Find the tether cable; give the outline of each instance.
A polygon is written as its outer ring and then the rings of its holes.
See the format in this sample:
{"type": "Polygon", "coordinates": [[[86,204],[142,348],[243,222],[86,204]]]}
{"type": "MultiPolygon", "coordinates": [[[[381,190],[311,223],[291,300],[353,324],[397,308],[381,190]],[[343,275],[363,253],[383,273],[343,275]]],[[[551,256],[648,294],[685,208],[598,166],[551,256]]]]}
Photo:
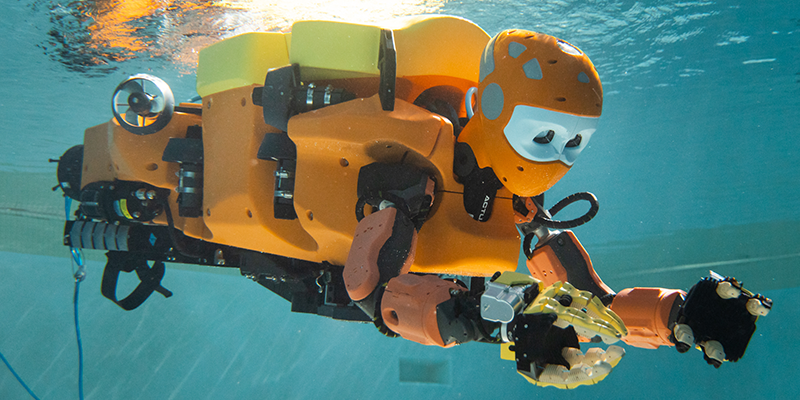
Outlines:
{"type": "MultiPolygon", "coordinates": [[[[70,246],[70,251],[72,256],[74,276],[73,277],[75,281],[73,301],[74,320],[79,360],[78,385],[79,399],[84,400],[83,382],[84,364],[82,344],[79,323],[79,293],[80,283],[85,279],[86,275],[84,259],[81,249],[70,246]],[[78,269],[74,271],[74,264],[78,264],[78,269]]],[[[71,207],[71,199],[65,196],[66,200],[65,205],[66,219],[69,220],[69,214],[71,207]]]]}
{"type": "Polygon", "coordinates": [[[33,392],[16,372],[12,367],[5,357],[3,355],[1,351],[0,353],[0,357],[7,367],[17,380],[34,399],[39,400],[39,399],[33,392]]]}

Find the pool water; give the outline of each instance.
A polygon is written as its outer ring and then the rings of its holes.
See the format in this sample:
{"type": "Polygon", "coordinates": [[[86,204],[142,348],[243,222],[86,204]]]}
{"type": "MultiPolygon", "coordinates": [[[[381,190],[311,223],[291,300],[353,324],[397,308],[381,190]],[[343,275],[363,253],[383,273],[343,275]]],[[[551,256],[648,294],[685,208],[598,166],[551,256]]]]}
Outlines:
{"type": "MultiPolygon", "coordinates": [[[[77,398],[78,357],[72,313],[73,280],[68,248],[61,245],[64,215],[63,197],[49,189],[57,184],[54,164],[46,162],[83,140],[83,129],[110,120],[109,100],[116,85],[132,74],[144,72],[164,78],[179,100],[196,97],[194,73],[199,49],[224,38],[249,31],[286,31],[294,20],[318,18],[373,22],[404,15],[435,13],[467,17],[492,35],[506,28],[525,28],[557,36],[581,48],[594,62],[604,86],[604,109],[597,132],[569,174],[548,192],[548,205],[572,192],[591,191],[600,199],[600,214],[590,223],[575,229],[603,280],[616,291],[637,285],[687,289],[710,270],[739,278],[746,286],[775,300],[773,312],[761,320],[743,360],[715,369],[705,364],[699,351],[680,355],[672,348],[645,350],[627,347],[627,356],[601,384],[570,391],[533,387],[515,372],[514,363],[500,360],[498,347],[471,343],[451,349],[432,348],[378,334],[372,326],[291,313],[287,302],[239,274],[169,266],[163,284],[176,294],[168,300],[156,295],[135,311],[125,312],[99,294],[104,255],[88,251],[87,278],[81,286],[80,303],[86,398],[104,399],[293,398],[607,398],[800,398],[800,386],[793,377],[800,366],[800,352],[789,334],[798,330],[800,314],[790,303],[800,300],[800,127],[800,4],[790,0],[766,2],[570,1],[339,1],[134,1],[19,1],[6,3],[0,21],[0,81],[0,176],[5,187],[0,193],[0,245],[3,301],[0,307],[0,350],[39,398],[77,398]]],[[[0,367],[0,398],[17,399],[29,396],[10,373],[0,367]]]]}

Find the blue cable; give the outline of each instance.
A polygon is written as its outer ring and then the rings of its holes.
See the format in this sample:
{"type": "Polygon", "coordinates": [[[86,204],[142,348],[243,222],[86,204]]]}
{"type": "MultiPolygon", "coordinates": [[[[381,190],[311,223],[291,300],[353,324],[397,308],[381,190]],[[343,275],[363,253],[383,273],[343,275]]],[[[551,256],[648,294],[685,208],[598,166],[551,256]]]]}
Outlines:
{"type": "Polygon", "coordinates": [[[78,304],[79,290],[81,279],[76,279],[75,281],[74,302],[74,316],[75,326],[79,356],[79,376],[78,381],[79,395],[79,399],[84,400],[83,381],[83,366],[84,362],[83,357],[82,343],[81,338],[78,315],[78,304]]]}
{"type": "MultiPolygon", "coordinates": [[[[75,285],[73,301],[75,330],[79,355],[78,388],[80,400],[84,400],[83,381],[83,364],[84,366],[82,343],[79,324],[78,311],[79,288],[81,283],[85,278],[85,268],[82,250],[71,246],[70,249],[73,261],[78,265],[78,270],[74,272],[75,285]]],[[[66,219],[69,220],[72,199],[65,195],[65,207],[66,219]]]]}
{"type": "MultiPolygon", "coordinates": [[[[78,270],[74,272],[75,285],[73,301],[74,309],[74,319],[79,357],[79,370],[78,379],[79,399],[84,400],[83,381],[83,354],[78,315],[78,304],[80,283],[86,276],[83,255],[80,249],[72,247],[70,248],[73,261],[78,265],[78,270]]],[[[40,400],[16,372],[0,351],[0,358],[18,381],[28,392],[35,400],[40,400]]],[[[66,219],[69,220],[69,215],[71,208],[71,199],[66,197],[65,205],[66,219]]]]}
{"type": "Polygon", "coordinates": [[[2,360],[18,381],[28,392],[34,399],[39,400],[39,399],[32,391],[12,367],[0,351],[0,359],[3,359],[2,360]]]}

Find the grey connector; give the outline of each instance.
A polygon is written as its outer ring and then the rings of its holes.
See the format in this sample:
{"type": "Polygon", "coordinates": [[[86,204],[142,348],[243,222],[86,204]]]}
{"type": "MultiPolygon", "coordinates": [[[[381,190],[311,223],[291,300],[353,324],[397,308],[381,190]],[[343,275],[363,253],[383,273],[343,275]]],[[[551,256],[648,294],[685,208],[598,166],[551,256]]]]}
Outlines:
{"type": "Polygon", "coordinates": [[[516,315],[524,305],[524,292],[530,285],[510,286],[494,282],[487,282],[485,291],[481,297],[481,317],[486,320],[495,322],[508,323],[512,321],[516,315]]]}

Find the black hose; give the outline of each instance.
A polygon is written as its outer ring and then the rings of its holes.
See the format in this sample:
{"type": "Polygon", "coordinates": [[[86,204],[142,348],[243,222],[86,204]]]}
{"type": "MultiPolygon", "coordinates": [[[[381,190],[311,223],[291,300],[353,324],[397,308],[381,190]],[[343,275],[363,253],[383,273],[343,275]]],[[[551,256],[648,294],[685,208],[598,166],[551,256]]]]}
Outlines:
{"type": "Polygon", "coordinates": [[[357,201],[355,210],[357,221],[359,222],[365,217],[364,210],[365,207],[367,203],[367,201],[366,197],[362,196],[357,201]]]}
{"type": "Polygon", "coordinates": [[[523,240],[522,248],[525,255],[527,259],[531,259],[532,257],[532,246],[531,246],[533,238],[536,236],[533,232],[526,234],[523,240]]]}
{"type": "Polygon", "coordinates": [[[534,221],[546,227],[554,229],[567,229],[576,227],[584,224],[595,217],[599,209],[597,198],[592,193],[586,192],[580,192],[571,195],[561,200],[548,210],[551,217],[549,218],[538,214],[534,217],[534,221]],[[554,220],[550,218],[569,205],[577,201],[586,200],[590,203],[590,209],[582,216],[575,219],[564,221],[554,220]]]}

